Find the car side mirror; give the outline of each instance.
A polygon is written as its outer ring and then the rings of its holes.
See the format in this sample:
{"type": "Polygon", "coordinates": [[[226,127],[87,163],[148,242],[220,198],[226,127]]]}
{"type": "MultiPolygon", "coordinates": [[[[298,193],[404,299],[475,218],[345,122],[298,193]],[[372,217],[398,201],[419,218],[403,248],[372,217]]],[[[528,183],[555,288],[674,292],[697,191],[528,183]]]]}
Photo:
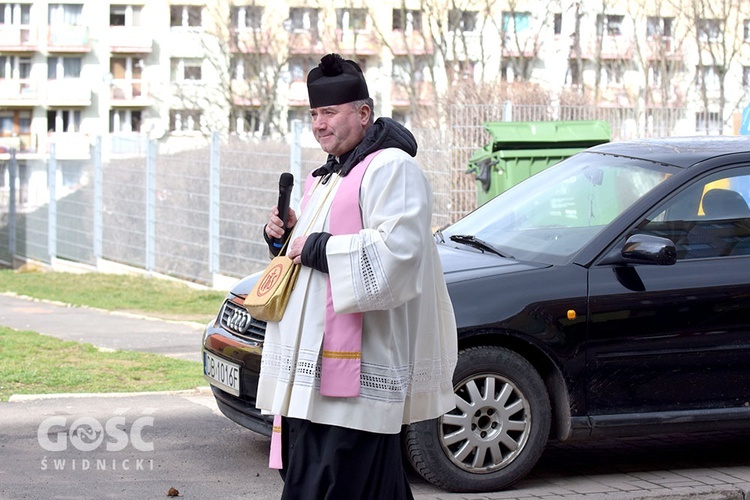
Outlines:
{"type": "Polygon", "coordinates": [[[674,265],[676,262],[676,250],[673,242],[667,238],[646,234],[636,234],[629,237],[619,251],[615,249],[606,257],[599,264],[640,264],[663,265],[674,265]]]}
{"type": "Polygon", "coordinates": [[[673,242],[669,239],[657,236],[645,234],[636,234],[628,238],[622,249],[621,254],[627,263],[651,264],[660,265],[674,265],[677,260],[675,247],[673,242]]]}

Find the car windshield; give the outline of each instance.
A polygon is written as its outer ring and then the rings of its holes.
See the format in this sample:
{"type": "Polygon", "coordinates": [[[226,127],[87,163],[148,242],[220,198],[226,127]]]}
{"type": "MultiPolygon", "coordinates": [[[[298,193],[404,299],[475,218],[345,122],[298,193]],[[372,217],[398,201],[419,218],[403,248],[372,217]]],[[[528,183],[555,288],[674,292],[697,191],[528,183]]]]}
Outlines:
{"type": "Polygon", "coordinates": [[[500,255],[521,260],[558,264],[567,262],[608,224],[635,202],[668,177],[675,168],[642,160],[590,153],[581,153],[543,171],[506,191],[443,231],[443,239],[462,245],[468,245],[500,255]]]}

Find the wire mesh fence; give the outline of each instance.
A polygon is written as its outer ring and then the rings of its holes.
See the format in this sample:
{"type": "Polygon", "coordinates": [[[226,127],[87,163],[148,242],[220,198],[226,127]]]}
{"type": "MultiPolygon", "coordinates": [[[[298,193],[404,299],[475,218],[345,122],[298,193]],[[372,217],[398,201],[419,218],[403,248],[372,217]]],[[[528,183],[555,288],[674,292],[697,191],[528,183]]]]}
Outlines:
{"type": "MultiPolygon", "coordinates": [[[[300,134],[311,134],[305,129],[288,141],[252,141],[233,136],[220,141],[217,134],[203,147],[174,152],[136,135],[130,139],[121,137],[103,148],[104,137],[95,141],[89,160],[61,160],[52,155],[47,160],[0,161],[0,261],[11,265],[15,257],[48,262],[59,258],[96,266],[102,259],[205,284],[213,284],[217,276],[241,277],[264,268],[268,261],[268,251],[261,231],[278,197],[279,174],[290,170],[296,176],[293,204],[300,199],[304,178],[327,158],[319,147],[305,147],[300,134]]],[[[679,110],[643,115],[634,110],[602,110],[595,112],[571,108],[554,110],[544,107],[462,106],[452,109],[449,128],[438,130],[414,129],[419,146],[417,160],[434,189],[433,230],[450,224],[476,207],[476,181],[466,171],[470,155],[491,140],[483,124],[494,120],[535,121],[557,119],[604,119],[610,122],[614,140],[649,135],[672,135],[685,115],[679,110]]]]}

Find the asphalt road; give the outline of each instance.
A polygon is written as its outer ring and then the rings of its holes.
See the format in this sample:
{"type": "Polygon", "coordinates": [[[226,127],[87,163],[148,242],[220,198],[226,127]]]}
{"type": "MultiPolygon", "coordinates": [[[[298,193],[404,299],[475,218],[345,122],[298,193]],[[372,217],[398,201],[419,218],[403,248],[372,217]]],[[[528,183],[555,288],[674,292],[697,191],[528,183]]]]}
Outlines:
{"type": "MultiPolygon", "coordinates": [[[[170,488],[176,488],[181,498],[205,499],[278,498],[282,486],[277,472],[267,468],[269,439],[250,432],[221,415],[207,389],[175,394],[104,395],[41,397],[12,397],[10,402],[0,403],[0,500],[33,499],[166,499],[170,488]]],[[[416,500],[585,499],[635,500],[646,499],[676,500],[684,498],[750,500],[750,429],[746,432],[679,435],[550,445],[533,472],[508,491],[480,494],[454,494],[443,492],[412,473],[410,477],[416,500]]],[[[0,294],[0,325],[113,348],[141,350],[200,360],[200,325],[161,321],[28,300],[0,294]]]]}
{"type": "Polygon", "coordinates": [[[243,429],[219,414],[209,395],[197,393],[186,395],[147,395],[120,397],[71,397],[0,403],[0,499],[165,499],[170,488],[178,489],[181,498],[204,499],[277,498],[282,485],[277,472],[266,467],[268,439],[243,429]]]}

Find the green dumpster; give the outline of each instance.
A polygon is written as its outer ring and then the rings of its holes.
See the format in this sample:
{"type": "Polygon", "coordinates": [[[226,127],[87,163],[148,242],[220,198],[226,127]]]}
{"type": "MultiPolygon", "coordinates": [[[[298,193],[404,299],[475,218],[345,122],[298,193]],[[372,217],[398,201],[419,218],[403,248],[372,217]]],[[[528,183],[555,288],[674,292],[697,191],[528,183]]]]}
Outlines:
{"type": "Polygon", "coordinates": [[[549,121],[545,122],[488,122],[483,125],[490,134],[493,141],[475,152],[470,159],[467,172],[475,175],[477,186],[477,206],[481,205],[518,183],[560,161],[590,147],[610,141],[610,127],[607,121],[549,121]]]}

